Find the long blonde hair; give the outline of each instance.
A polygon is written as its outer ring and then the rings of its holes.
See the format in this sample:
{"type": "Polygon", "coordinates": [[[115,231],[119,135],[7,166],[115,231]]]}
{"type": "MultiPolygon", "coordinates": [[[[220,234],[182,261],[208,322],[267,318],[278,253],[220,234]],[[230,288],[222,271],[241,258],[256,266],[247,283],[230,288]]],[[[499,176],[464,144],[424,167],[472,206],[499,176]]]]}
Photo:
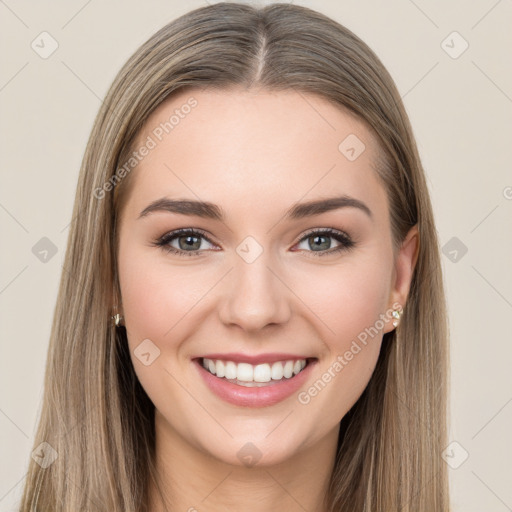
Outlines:
{"type": "Polygon", "coordinates": [[[176,90],[205,86],[223,89],[235,86],[315,94],[358,116],[376,136],[382,149],[377,171],[388,194],[394,247],[398,248],[412,225],[419,225],[419,254],[402,320],[397,330],[385,334],[377,366],[365,391],[342,421],[335,466],[326,499],[332,512],[442,512],[448,510],[447,471],[440,455],[446,441],[447,345],[448,332],[439,247],[428,190],[409,120],[392,79],[375,54],[351,31],[318,12],[292,4],[275,4],[258,8],[246,4],[219,3],[192,11],[165,26],[140,47],[119,72],[98,113],[82,162],[48,352],[42,408],[34,445],[54,461],[46,466],[30,460],[20,511],[71,511],[100,509],[119,512],[147,510],[149,483],[158,481],[154,463],[155,448],[154,407],[136,377],[129,354],[125,329],[114,329],[110,316],[118,294],[116,222],[133,174],[129,174],[105,194],[105,186],[124,162],[149,114],[176,90]]]}

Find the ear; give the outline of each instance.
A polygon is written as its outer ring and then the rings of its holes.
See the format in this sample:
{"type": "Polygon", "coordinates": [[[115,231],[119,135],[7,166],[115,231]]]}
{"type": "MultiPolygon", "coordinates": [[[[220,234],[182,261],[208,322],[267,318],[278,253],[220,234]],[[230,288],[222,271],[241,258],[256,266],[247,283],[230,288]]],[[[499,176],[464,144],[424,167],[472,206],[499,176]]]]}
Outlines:
{"type": "MultiPolygon", "coordinates": [[[[388,309],[395,309],[398,303],[400,305],[399,309],[405,306],[409,292],[419,252],[419,235],[418,226],[416,223],[409,231],[401,245],[395,260],[392,285],[388,305],[388,309]]],[[[389,332],[394,329],[391,319],[386,326],[383,332],[389,332]]]]}

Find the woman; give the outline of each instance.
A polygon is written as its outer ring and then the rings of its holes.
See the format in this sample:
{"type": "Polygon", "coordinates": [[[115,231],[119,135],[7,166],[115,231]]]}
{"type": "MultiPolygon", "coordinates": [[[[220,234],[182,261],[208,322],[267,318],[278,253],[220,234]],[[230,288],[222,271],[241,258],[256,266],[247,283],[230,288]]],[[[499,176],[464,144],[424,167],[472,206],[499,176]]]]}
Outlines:
{"type": "Polygon", "coordinates": [[[436,511],[448,511],[447,474],[440,455],[446,443],[447,326],[438,242],[425,178],[409,122],[394,83],[374,53],[350,31],[316,11],[284,3],[257,8],[242,4],[220,3],[190,12],[161,29],[132,56],[116,78],[97,117],[83,161],[50,344],[42,412],[20,510],[191,511],[195,510],[436,511]]]}

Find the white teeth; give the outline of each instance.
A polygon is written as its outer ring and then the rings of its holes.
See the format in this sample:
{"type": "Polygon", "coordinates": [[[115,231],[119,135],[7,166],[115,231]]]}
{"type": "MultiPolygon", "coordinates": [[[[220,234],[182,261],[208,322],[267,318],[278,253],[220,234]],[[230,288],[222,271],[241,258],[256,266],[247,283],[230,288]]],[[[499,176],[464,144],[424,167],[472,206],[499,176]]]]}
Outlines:
{"type": "Polygon", "coordinates": [[[288,379],[302,371],[307,364],[305,359],[276,362],[272,364],[266,363],[256,365],[252,365],[247,363],[235,363],[231,361],[214,360],[203,358],[202,363],[203,367],[213,374],[220,378],[225,378],[229,380],[237,380],[241,383],[266,383],[272,380],[281,380],[284,378],[288,379]]]}
{"type": "Polygon", "coordinates": [[[239,380],[245,382],[249,382],[253,381],[254,370],[252,365],[245,363],[239,363],[237,367],[237,380],[239,380]]]}
{"type": "Polygon", "coordinates": [[[236,379],[237,377],[237,366],[234,362],[228,361],[225,366],[225,378],[228,379],[236,379]]]}
{"type": "Polygon", "coordinates": [[[253,378],[254,382],[270,382],[271,378],[271,368],[269,364],[260,364],[254,367],[254,374],[253,378]]]}
{"type": "Polygon", "coordinates": [[[219,360],[217,360],[215,365],[216,371],[216,375],[220,378],[225,376],[225,365],[223,361],[219,360]]]}
{"type": "Polygon", "coordinates": [[[286,361],[286,362],[283,369],[284,377],[287,378],[291,378],[293,374],[293,370],[294,362],[292,361],[286,361]]]}
{"type": "Polygon", "coordinates": [[[283,365],[281,362],[277,362],[272,365],[271,374],[271,378],[274,380],[281,380],[283,377],[283,365]]]}

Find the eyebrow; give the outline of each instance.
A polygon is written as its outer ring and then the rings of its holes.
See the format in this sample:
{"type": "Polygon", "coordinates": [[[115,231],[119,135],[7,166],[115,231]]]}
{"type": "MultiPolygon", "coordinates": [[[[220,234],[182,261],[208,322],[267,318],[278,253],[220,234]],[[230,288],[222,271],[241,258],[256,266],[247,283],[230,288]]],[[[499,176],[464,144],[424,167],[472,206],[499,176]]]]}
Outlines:
{"type": "MultiPolygon", "coordinates": [[[[139,219],[155,212],[167,212],[199,217],[223,221],[224,217],[222,209],[213,203],[193,200],[175,200],[164,197],[150,203],[139,215],[139,219]]],[[[344,195],[342,196],[316,200],[294,205],[285,213],[285,218],[291,220],[301,219],[306,217],[318,215],[334,210],[342,208],[355,208],[364,212],[368,217],[373,218],[371,210],[365,203],[358,199],[344,195]]]]}

